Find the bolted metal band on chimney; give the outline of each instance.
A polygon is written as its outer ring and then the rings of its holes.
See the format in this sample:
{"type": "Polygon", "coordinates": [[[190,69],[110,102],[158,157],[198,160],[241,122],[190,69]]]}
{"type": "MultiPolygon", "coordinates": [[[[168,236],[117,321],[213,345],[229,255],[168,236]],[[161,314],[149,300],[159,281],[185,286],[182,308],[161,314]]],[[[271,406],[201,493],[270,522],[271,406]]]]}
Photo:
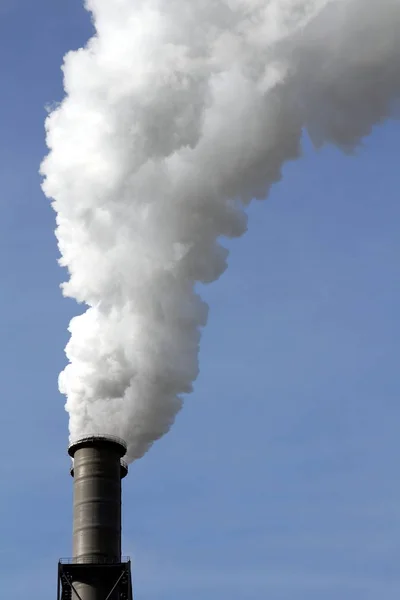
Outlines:
{"type": "Polygon", "coordinates": [[[121,556],[121,480],[127,475],[128,467],[121,459],[126,452],[126,445],[124,441],[114,437],[101,435],[83,437],[70,445],[68,451],[74,462],[71,471],[74,481],[73,522],[73,558],[59,561],[59,580],[57,600],[132,600],[132,592],[129,559],[123,560],[121,556]]]}

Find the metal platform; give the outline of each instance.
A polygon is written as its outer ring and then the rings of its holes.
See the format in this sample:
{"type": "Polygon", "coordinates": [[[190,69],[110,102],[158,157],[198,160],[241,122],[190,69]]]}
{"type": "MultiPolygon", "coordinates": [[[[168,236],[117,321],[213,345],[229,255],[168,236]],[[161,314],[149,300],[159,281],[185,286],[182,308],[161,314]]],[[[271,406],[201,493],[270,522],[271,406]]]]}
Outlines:
{"type": "Polygon", "coordinates": [[[129,558],[122,558],[120,562],[101,561],[98,557],[88,558],[83,559],[60,559],[58,566],[58,575],[57,600],[82,600],[75,586],[75,583],[90,580],[94,581],[99,579],[103,582],[104,596],[101,600],[133,600],[133,595],[131,577],[131,562],[129,558]]]}

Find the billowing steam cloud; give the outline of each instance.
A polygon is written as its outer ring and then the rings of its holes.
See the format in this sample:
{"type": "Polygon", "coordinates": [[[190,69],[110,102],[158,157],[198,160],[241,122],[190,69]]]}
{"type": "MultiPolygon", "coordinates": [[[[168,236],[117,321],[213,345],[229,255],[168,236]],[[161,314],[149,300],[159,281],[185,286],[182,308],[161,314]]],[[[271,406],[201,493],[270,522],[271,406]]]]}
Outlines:
{"type": "Polygon", "coordinates": [[[86,48],[67,54],[64,66],[65,101],[49,115],[46,125],[49,153],[42,166],[45,194],[54,200],[61,264],[67,267],[71,278],[63,287],[64,294],[88,305],[88,311],[70,321],[71,338],[66,349],[69,364],[59,378],[60,391],[66,394],[71,437],[98,432],[120,435],[129,443],[128,459],[138,458],[170,427],[197,374],[200,331],[207,321],[207,308],[194,290],[196,282],[212,282],[225,270],[227,253],[219,238],[240,236],[246,229],[245,206],[254,198],[265,198],[272,184],[279,180],[283,163],[299,156],[301,131],[306,127],[316,144],[332,143],[349,151],[378,122],[388,117],[400,90],[400,0],[87,0],[96,31],[86,48]]]}

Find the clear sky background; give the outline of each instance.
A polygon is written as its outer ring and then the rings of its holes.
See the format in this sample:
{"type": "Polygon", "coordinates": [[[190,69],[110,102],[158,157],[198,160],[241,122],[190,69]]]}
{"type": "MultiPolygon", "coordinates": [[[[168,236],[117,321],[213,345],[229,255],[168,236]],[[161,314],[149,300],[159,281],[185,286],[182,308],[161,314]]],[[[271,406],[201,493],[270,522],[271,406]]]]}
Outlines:
{"type": "MultiPolygon", "coordinates": [[[[397,600],[400,592],[399,552],[400,548],[399,401],[399,225],[400,221],[398,153],[400,126],[393,121],[376,129],[352,158],[328,147],[317,153],[305,137],[303,159],[286,166],[283,181],[275,187],[268,201],[251,206],[248,235],[232,243],[229,269],[219,282],[203,290],[212,310],[201,348],[201,374],[173,430],[134,466],[124,484],[124,552],[133,558],[134,591],[138,600],[293,600],[397,600]]],[[[58,286],[65,276],[57,264],[54,215],[40,189],[38,166],[44,154],[44,105],[62,98],[61,64],[63,53],[84,43],[92,29],[79,0],[0,0],[0,329],[1,333],[0,542],[0,598],[56,600],[57,558],[71,555],[72,481],[68,474],[67,417],[57,387],[57,374],[63,367],[68,320],[81,308],[61,296],[58,286]]]]}

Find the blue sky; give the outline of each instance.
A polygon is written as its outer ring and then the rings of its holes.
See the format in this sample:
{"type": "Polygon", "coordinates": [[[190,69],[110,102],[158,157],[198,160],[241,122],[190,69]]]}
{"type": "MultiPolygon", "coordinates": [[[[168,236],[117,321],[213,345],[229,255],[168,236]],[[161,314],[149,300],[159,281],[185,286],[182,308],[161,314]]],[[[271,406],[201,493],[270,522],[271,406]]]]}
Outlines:
{"type": "MultiPolygon", "coordinates": [[[[303,159],[286,166],[284,181],[275,187],[269,201],[251,206],[248,235],[231,244],[230,268],[220,281],[203,290],[212,310],[201,348],[201,374],[173,430],[133,467],[124,484],[124,552],[134,559],[134,587],[139,600],[252,600],[267,597],[277,600],[391,600],[399,597],[400,579],[397,563],[400,541],[398,457],[400,420],[398,364],[399,344],[399,183],[398,155],[399,123],[389,122],[375,130],[353,157],[346,157],[330,147],[316,154],[305,136],[303,159]]],[[[0,525],[0,597],[22,600],[29,595],[46,600],[56,597],[57,558],[70,555],[72,482],[68,474],[67,417],[57,390],[57,375],[63,366],[68,320],[78,310],[72,301],[62,299],[58,286],[64,276],[57,264],[53,214],[40,190],[38,167],[44,152],[44,106],[62,97],[60,65],[63,53],[84,43],[92,28],[78,0],[0,0],[0,245],[1,285],[0,300],[2,409],[0,525]]]]}

